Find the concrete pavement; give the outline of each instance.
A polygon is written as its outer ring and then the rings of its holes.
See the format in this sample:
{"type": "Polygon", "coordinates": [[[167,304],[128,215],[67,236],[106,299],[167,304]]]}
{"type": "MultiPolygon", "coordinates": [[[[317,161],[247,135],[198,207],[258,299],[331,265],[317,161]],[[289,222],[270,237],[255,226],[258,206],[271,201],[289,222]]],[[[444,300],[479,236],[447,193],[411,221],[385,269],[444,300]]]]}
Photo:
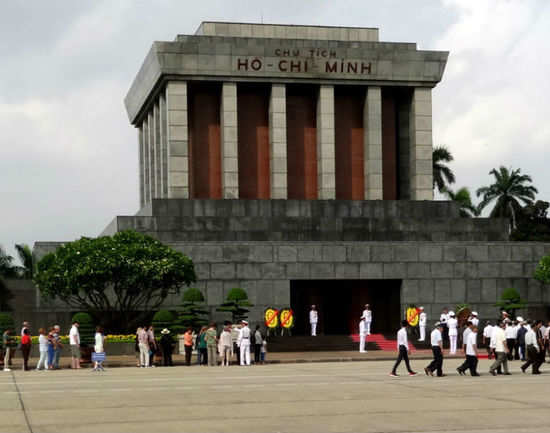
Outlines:
{"type": "MultiPolygon", "coordinates": [[[[461,360],[446,360],[444,367],[449,376],[441,378],[426,377],[423,373],[416,377],[402,376],[394,378],[387,376],[393,362],[279,364],[245,368],[241,367],[181,367],[148,369],[120,368],[94,373],[87,370],[74,371],[30,372],[0,372],[0,432],[198,432],[346,432],[350,431],[381,432],[548,432],[548,389],[550,374],[538,376],[521,374],[518,361],[512,364],[512,376],[493,377],[487,374],[489,361],[480,360],[480,371],[485,375],[477,378],[458,376],[454,370],[461,360]]],[[[412,360],[413,367],[420,373],[427,361],[412,360]]]]}

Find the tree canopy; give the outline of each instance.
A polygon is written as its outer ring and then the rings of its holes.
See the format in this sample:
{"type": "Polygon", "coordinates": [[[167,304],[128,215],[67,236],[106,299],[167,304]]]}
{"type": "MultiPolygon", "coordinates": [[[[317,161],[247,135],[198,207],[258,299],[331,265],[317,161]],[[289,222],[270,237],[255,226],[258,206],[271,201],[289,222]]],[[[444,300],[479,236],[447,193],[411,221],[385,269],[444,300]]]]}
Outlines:
{"type": "Polygon", "coordinates": [[[433,188],[438,190],[441,194],[446,189],[447,185],[453,184],[455,181],[455,176],[453,172],[446,164],[452,162],[454,158],[446,146],[438,146],[433,149],[432,155],[433,173],[433,188]]]}
{"type": "Polygon", "coordinates": [[[495,305],[499,307],[503,310],[507,312],[512,318],[515,318],[516,312],[519,308],[520,309],[527,307],[527,303],[521,299],[520,294],[515,288],[509,288],[504,290],[499,301],[495,305]]]}
{"type": "Polygon", "coordinates": [[[182,298],[181,310],[179,313],[178,320],[179,330],[182,331],[190,327],[195,330],[197,330],[208,323],[209,310],[205,304],[205,298],[201,291],[197,288],[190,287],[184,291],[182,298]]]}
{"type": "Polygon", "coordinates": [[[511,234],[510,239],[516,241],[527,241],[550,242],[550,220],[547,216],[547,213],[550,203],[538,200],[534,203],[524,206],[517,215],[516,227],[511,234]]]}
{"type": "Polygon", "coordinates": [[[226,312],[231,312],[232,316],[232,322],[236,323],[247,318],[247,314],[249,311],[247,307],[254,306],[248,301],[248,296],[245,290],[241,288],[233,288],[228,292],[227,299],[221,306],[217,308],[217,311],[226,312]]]}
{"type": "Polygon", "coordinates": [[[106,324],[115,320],[123,326],[131,327],[152,310],[156,310],[171,292],[179,293],[180,288],[195,281],[196,277],[191,259],[150,237],[131,230],[117,233],[113,236],[107,236],[96,238],[83,238],[63,245],[54,252],[46,255],[37,264],[37,271],[34,278],[42,296],[52,299],[59,298],[73,308],[89,312],[102,320],[106,324]]]}
{"type": "Polygon", "coordinates": [[[459,204],[460,209],[459,210],[460,216],[465,217],[477,217],[480,213],[478,208],[473,204],[470,192],[467,187],[462,187],[455,192],[449,188],[444,188],[444,194],[451,200],[459,204]]]}
{"type": "Polygon", "coordinates": [[[489,216],[493,218],[501,217],[510,219],[512,224],[512,228],[516,228],[516,216],[521,210],[521,206],[520,202],[526,205],[531,204],[535,198],[535,194],[539,191],[534,186],[530,185],[533,181],[529,175],[522,175],[520,169],[511,169],[501,166],[498,170],[492,169],[489,174],[494,175],[495,181],[493,184],[479,188],[476,193],[478,197],[482,196],[482,200],[479,205],[479,209],[482,210],[492,202],[496,201],[494,206],[489,216]]]}
{"type": "Polygon", "coordinates": [[[536,279],[544,284],[550,284],[550,255],[548,256],[544,256],[539,262],[535,270],[535,274],[534,275],[535,279],[536,279]]]}

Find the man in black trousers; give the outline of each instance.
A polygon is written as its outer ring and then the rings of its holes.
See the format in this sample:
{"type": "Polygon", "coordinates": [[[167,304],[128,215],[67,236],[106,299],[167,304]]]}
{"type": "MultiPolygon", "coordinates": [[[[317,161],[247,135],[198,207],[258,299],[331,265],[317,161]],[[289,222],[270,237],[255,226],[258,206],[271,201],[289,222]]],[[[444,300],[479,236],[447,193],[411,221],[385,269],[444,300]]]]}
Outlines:
{"type": "Polygon", "coordinates": [[[444,376],[442,369],[443,360],[442,347],[443,349],[442,336],[443,326],[439,322],[435,324],[434,330],[431,333],[431,345],[434,359],[424,370],[426,375],[433,376],[433,372],[437,370],[437,376],[440,377],[444,376]]]}
{"type": "Polygon", "coordinates": [[[401,323],[401,329],[397,333],[397,337],[398,357],[390,374],[393,378],[398,376],[396,372],[397,368],[402,360],[404,360],[407,369],[410,376],[415,376],[417,373],[412,370],[410,366],[408,355],[409,346],[408,345],[407,329],[408,323],[405,319],[401,323]]]}

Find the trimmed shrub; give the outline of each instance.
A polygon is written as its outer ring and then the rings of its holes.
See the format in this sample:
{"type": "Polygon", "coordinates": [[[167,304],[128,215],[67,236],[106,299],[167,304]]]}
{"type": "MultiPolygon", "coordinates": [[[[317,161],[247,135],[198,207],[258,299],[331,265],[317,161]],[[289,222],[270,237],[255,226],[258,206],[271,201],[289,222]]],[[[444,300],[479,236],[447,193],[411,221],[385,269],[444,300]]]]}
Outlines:
{"type": "Polygon", "coordinates": [[[159,334],[162,329],[165,328],[169,329],[172,333],[172,328],[174,324],[175,320],[175,315],[171,311],[165,310],[157,311],[153,317],[152,324],[154,326],[156,335],[159,334]]]}
{"type": "Polygon", "coordinates": [[[81,346],[94,345],[95,327],[94,320],[91,315],[85,312],[79,312],[74,314],[72,318],[72,322],[79,322],[79,330],[81,346]]]}

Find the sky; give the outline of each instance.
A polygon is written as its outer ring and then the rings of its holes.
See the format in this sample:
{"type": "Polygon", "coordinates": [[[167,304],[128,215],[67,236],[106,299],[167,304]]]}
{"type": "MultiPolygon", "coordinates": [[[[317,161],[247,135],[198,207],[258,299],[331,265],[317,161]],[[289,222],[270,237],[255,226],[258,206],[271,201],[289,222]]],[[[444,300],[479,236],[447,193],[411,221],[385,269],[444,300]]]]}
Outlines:
{"type": "Polygon", "coordinates": [[[550,3],[546,0],[357,0],[259,0],[203,1],[173,0],[50,0],[13,0],[2,2],[0,22],[0,244],[13,255],[13,244],[40,241],[68,241],[84,236],[97,236],[116,215],[133,215],[139,208],[137,130],[130,124],[122,101],[154,40],[173,40],[177,34],[192,34],[203,20],[346,26],[379,27],[381,41],[417,43],[419,49],[451,51],[442,82],[433,91],[433,144],[446,144],[456,159],[451,165],[457,177],[456,187],[466,186],[473,190],[491,183],[490,169],[501,166],[517,168],[530,175],[539,191],[538,198],[550,201],[550,159],[545,151],[550,142],[550,58],[547,47],[550,36],[550,3]]]}

